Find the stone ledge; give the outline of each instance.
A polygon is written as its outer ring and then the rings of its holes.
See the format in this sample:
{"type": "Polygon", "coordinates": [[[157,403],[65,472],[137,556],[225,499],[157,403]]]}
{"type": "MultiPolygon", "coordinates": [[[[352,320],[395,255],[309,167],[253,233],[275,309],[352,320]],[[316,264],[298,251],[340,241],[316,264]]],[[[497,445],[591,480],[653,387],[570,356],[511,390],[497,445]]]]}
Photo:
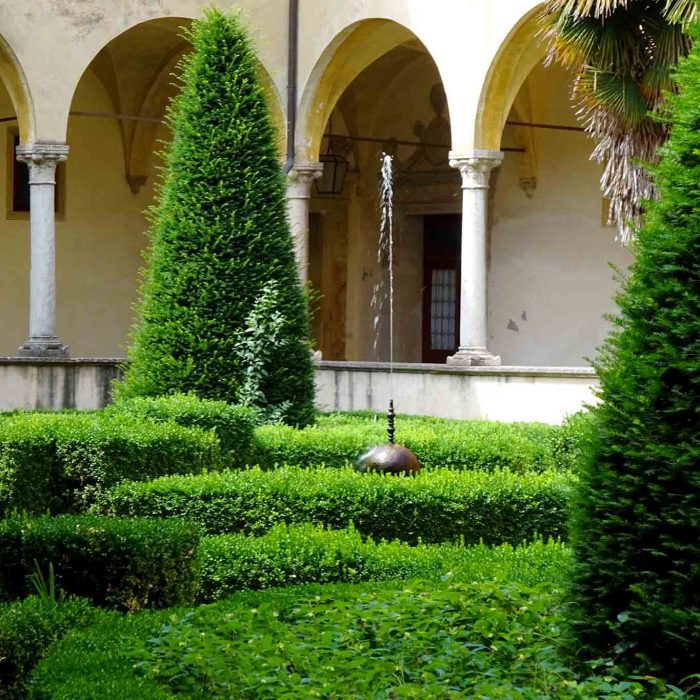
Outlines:
{"type": "Polygon", "coordinates": [[[123,358],[85,358],[63,357],[30,357],[0,356],[0,365],[91,365],[96,366],[123,365],[128,362],[123,358]]]}
{"type": "MultiPolygon", "coordinates": [[[[596,378],[595,369],[588,367],[548,367],[526,366],[460,366],[437,364],[409,363],[395,363],[393,369],[395,373],[411,373],[461,375],[529,377],[578,378],[591,380],[596,378]]],[[[323,361],[317,362],[317,367],[322,370],[378,372],[390,372],[390,366],[387,362],[331,361],[323,361]]]]}

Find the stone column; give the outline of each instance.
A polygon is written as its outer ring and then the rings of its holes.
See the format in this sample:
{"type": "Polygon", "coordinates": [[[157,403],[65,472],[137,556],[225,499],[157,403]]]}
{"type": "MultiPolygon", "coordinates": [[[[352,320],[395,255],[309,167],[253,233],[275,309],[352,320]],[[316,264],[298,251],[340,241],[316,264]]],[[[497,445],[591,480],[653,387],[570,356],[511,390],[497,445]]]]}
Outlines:
{"type": "Polygon", "coordinates": [[[18,356],[35,357],[63,357],[68,355],[68,347],[62,344],[56,335],[55,229],[55,177],[57,164],[68,157],[68,145],[55,143],[35,143],[17,146],[17,160],[28,164],[30,192],[30,229],[31,249],[29,338],[18,350],[18,356]]]}
{"type": "Polygon", "coordinates": [[[448,365],[477,366],[501,365],[500,357],[491,354],[488,349],[487,312],[487,230],[488,190],[491,171],[502,163],[503,155],[500,151],[489,151],[477,150],[466,154],[450,153],[450,165],[460,171],[462,178],[463,207],[462,213],[460,326],[459,352],[447,359],[448,365]]]}
{"type": "Polygon", "coordinates": [[[304,163],[295,165],[289,173],[287,180],[287,207],[290,226],[295,248],[295,254],[301,283],[305,286],[308,279],[309,243],[309,208],[312,183],[321,175],[323,168],[322,163],[304,163]]]}

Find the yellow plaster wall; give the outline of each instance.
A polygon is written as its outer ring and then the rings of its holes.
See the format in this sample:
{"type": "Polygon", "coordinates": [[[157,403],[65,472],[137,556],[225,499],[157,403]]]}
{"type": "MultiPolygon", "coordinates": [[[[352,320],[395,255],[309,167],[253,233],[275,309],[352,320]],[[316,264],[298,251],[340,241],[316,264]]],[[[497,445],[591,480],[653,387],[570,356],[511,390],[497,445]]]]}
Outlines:
{"type": "MultiPolygon", "coordinates": [[[[509,57],[502,64],[507,67],[513,55],[502,49],[513,30],[541,4],[535,0],[442,0],[438,4],[421,0],[358,0],[350,4],[339,0],[305,0],[302,5],[302,43],[300,55],[301,115],[298,132],[298,153],[306,160],[312,160],[318,151],[318,133],[343,88],[348,84],[378,56],[372,54],[372,47],[384,43],[384,51],[398,44],[408,31],[425,46],[434,60],[445,87],[451,112],[453,149],[458,152],[487,147],[479,142],[475,126],[479,117],[486,77],[499,52],[509,57]]],[[[492,92],[497,103],[499,97],[509,100],[503,89],[492,92]]]]}
{"type": "MultiPolygon", "coordinates": [[[[125,179],[121,137],[117,122],[105,119],[73,117],[69,123],[68,138],[71,150],[67,168],[66,221],[57,223],[57,272],[58,334],[70,347],[74,356],[123,356],[137,288],[137,273],[142,261],[141,252],[146,244],[144,210],[151,202],[153,178],[134,196],[125,179]]],[[[74,103],[74,109],[82,111],[110,111],[109,98],[93,73],[88,71],[81,82],[74,103]]]]}
{"type": "MultiPolygon", "coordinates": [[[[137,273],[142,261],[141,252],[145,245],[145,220],[142,213],[152,198],[152,177],[138,195],[132,194],[125,179],[121,137],[116,121],[102,119],[73,117],[69,125],[70,156],[66,166],[65,215],[56,221],[57,329],[60,338],[69,345],[73,356],[108,357],[123,356],[137,288],[137,273]]],[[[12,355],[27,334],[28,300],[29,221],[1,221],[0,227],[0,354],[12,355]]],[[[89,70],[76,93],[75,108],[79,110],[111,112],[109,99],[102,85],[89,70]]],[[[7,139],[2,137],[0,146],[4,151],[7,139]]],[[[3,153],[2,166],[5,174],[5,157],[3,153]]]]}
{"type": "MultiPolygon", "coordinates": [[[[610,326],[602,316],[616,309],[612,300],[616,288],[609,262],[624,269],[632,260],[629,251],[614,241],[615,230],[602,225],[602,200],[599,187],[600,167],[589,160],[592,143],[583,133],[537,130],[539,153],[538,187],[530,200],[518,185],[518,154],[506,154],[503,166],[495,179],[489,284],[489,329],[491,350],[501,355],[505,365],[529,365],[575,366],[587,364],[585,357],[593,357],[610,326]]],[[[569,75],[557,68],[543,68],[540,64],[530,76],[533,99],[534,118],[538,122],[575,125],[575,120],[568,99],[569,75]]],[[[505,137],[506,144],[512,141],[514,128],[508,127],[505,137]]]]}
{"type": "MultiPolygon", "coordinates": [[[[27,221],[5,219],[8,206],[8,129],[17,129],[17,122],[0,123],[0,355],[14,355],[28,333],[29,241],[29,225],[27,221]]],[[[7,117],[13,115],[14,111],[11,99],[4,85],[0,81],[0,116],[7,117]]]]}
{"type": "MultiPolygon", "coordinates": [[[[162,0],[145,2],[138,0],[32,0],[23,4],[19,12],[16,3],[0,3],[0,33],[15,50],[16,56],[26,75],[34,100],[36,126],[34,135],[37,140],[64,141],[66,137],[68,114],[76,87],[85,71],[99,51],[112,40],[129,29],[149,20],[171,17],[190,19],[201,15],[202,11],[212,4],[207,0],[162,0]]],[[[286,69],[287,3],[282,0],[223,0],[215,4],[225,9],[237,8],[241,13],[261,62],[272,79],[280,96],[285,94],[287,73],[286,69]]]]}

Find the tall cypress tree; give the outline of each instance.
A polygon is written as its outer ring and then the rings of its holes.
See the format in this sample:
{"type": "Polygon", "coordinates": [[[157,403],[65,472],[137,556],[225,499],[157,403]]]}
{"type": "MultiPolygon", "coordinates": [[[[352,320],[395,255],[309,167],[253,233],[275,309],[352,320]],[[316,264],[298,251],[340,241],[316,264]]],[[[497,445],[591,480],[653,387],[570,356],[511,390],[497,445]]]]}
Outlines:
{"type": "Polygon", "coordinates": [[[279,339],[275,348],[261,348],[268,359],[260,389],[268,405],[285,405],[286,420],[299,426],[313,421],[313,371],[310,356],[306,302],[297,275],[291,237],[286,217],[284,183],[276,147],[276,139],[253,51],[237,17],[210,9],[203,19],[194,22],[188,35],[194,50],[183,61],[180,93],[168,110],[168,122],[172,129],[172,142],[166,152],[163,183],[151,215],[151,245],[141,291],[141,319],[134,332],[129,365],[119,396],[152,395],[192,391],[202,397],[236,401],[245,375],[245,361],[239,350],[246,323],[266,285],[276,285],[279,339]]]}
{"type": "Polygon", "coordinates": [[[615,328],[604,347],[599,364],[601,406],[596,410],[597,420],[588,449],[572,533],[576,562],[573,601],[579,605],[575,628],[580,645],[595,657],[619,656],[631,669],[658,672],[675,681],[700,670],[700,45],[697,41],[690,57],[683,62],[678,74],[680,94],[670,102],[671,136],[654,171],[661,201],[650,203],[644,227],[639,234],[635,260],[618,301],[621,312],[615,328]]]}

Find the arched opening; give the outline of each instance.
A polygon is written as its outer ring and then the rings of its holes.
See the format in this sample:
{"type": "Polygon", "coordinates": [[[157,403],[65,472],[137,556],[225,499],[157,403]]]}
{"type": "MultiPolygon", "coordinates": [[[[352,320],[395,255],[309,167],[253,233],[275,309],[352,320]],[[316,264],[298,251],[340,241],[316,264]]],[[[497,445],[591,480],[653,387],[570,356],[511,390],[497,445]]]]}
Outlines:
{"type": "Polygon", "coordinates": [[[480,115],[475,128],[475,142],[478,148],[507,150],[502,167],[492,175],[488,257],[489,347],[502,357],[503,364],[527,366],[585,366],[606,335],[610,323],[603,317],[616,309],[612,299],[617,287],[610,264],[624,269],[632,259],[628,251],[616,243],[614,230],[606,225],[606,207],[599,186],[601,167],[589,159],[593,144],[580,129],[569,98],[573,76],[558,66],[545,66],[546,47],[541,43],[536,9],[519,23],[498,52],[482,92],[480,115]]]}
{"type": "MultiPolygon", "coordinates": [[[[405,27],[386,20],[371,20],[348,29],[333,45],[333,56],[323,56],[316,70],[302,99],[300,148],[302,157],[312,161],[330,150],[348,160],[348,171],[342,194],[322,195],[312,188],[310,229],[309,280],[321,295],[313,325],[315,340],[325,360],[387,361],[389,354],[387,286],[388,280],[387,259],[378,252],[379,222],[378,189],[381,152],[394,154],[395,176],[395,302],[394,359],[401,362],[419,362],[429,359],[430,334],[425,332],[431,323],[430,308],[432,270],[455,270],[459,257],[460,175],[449,167],[450,123],[445,95],[437,66],[423,44],[405,27]]],[[[455,271],[452,290],[453,304],[444,321],[453,333],[443,354],[456,349],[458,304],[455,271]]]]}
{"type": "MultiPolygon", "coordinates": [[[[164,17],[137,24],[110,41],[94,56],[75,87],[66,134],[71,154],[65,166],[65,205],[57,214],[57,291],[58,325],[61,335],[69,339],[72,355],[91,357],[123,357],[133,319],[144,249],[147,245],[145,212],[152,203],[161,165],[160,152],[171,136],[164,119],[167,106],[179,89],[176,77],[178,62],[191,47],[184,35],[192,20],[185,17],[164,17]]],[[[277,95],[272,92],[272,82],[261,67],[262,82],[270,92],[270,103],[280,134],[284,134],[284,120],[277,95]]],[[[284,140],[280,138],[280,154],[284,153],[284,140]]]]}
{"type": "Polygon", "coordinates": [[[0,195],[3,199],[0,212],[0,298],[6,301],[0,305],[0,355],[14,355],[27,332],[29,261],[29,234],[27,222],[29,217],[29,188],[27,167],[15,160],[15,148],[21,142],[26,143],[32,141],[34,128],[32,105],[23,73],[12,50],[0,35],[0,165],[3,174],[0,195]]]}

